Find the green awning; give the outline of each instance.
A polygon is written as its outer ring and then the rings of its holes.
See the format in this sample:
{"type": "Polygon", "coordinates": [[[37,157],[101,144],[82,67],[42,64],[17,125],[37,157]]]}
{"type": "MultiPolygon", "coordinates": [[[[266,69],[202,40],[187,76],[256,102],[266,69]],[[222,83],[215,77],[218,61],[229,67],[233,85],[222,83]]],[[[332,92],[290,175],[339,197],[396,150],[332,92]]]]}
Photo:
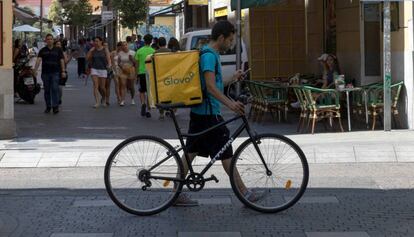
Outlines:
{"type": "MultiPolygon", "coordinates": [[[[241,9],[257,7],[261,6],[265,6],[273,4],[276,4],[282,1],[283,0],[240,0],[241,2],[241,9]]],[[[237,6],[237,1],[239,0],[231,0],[231,6],[232,10],[235,10],[237,6]]]]}

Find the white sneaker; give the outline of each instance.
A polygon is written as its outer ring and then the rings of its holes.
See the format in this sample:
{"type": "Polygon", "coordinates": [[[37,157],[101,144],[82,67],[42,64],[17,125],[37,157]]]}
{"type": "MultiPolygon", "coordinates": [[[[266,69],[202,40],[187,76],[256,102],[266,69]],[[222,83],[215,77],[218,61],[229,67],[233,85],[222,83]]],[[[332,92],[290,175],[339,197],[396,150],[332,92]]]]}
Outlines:
{"type": "Polygon", "coordinates": [[[123,102],[122,100],[119,105],[122,106],[126,105],[125,104],[124,100],[123,102]]]}
{"type": "Polygon", "coordinates": [[[298,101],[290,104],[292,108],[300,108],[300,102],[298,101]]]}
{"type": "Polygon", "coordinates": [[[131,103],[131,105],[135,105],[135,102],[132,98],[131,103]]]}

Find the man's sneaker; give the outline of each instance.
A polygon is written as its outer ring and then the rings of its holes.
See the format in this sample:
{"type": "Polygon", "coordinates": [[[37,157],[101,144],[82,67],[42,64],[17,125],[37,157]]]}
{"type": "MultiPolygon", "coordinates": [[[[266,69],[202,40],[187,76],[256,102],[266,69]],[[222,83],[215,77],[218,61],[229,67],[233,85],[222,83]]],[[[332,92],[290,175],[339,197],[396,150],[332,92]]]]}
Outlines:
{"type": "Polygon", "coordinates": [[[300,102],[298,101],[290,104],[292,108],[300,108],[300,102]]]}
{"type": "Polygon", "coordinates": [[[131,103],[131,105],[135,105],[135,102],[132,98],[131,103]]]}
{"type": "Polygon", "coordinates": [[[124,106],[125,104],[124,100],[123,102],[122,100],[119,104],[120,106],[124,106]]]}
{"type": "Polygon", "coordinates": [[[53,107],[53,114],[55,114],[59,113],[59,108],[57,107],[53,107]]]}
{"type": "Polygon", "coordinates": [[[51,107],[47,107],[44,112],[45,113],[50,113],[51,109],[51,107]]]}
{"type": "Polygon", "coordinates": [[[181,206],[185,207],[192,206],[197,206],[199,205],[198,201],[190,199],[188,195],[184,194],[180,194],[178,198],[176,200],[173,205],[176,206],[181,206]]]}
{"type": "Polygon", "coordinates": [[[148,118],[151,118],[151,113],[150,112],[146,112],[145,116],[148,118]]]}
{"type": "Polygon", "coordinates": [[[247,191],[244,195],[245,198],[249,201],[253,203],[255,203],[261,200],[266,196],[268,192],[264,191],[247,190],[247,191]]]}
{"type": "Polygon", "coordinates": [[[142,117],[146,116],[146,104],[142,104],[141,109],[141,116],[144,116],[142,117]]]}

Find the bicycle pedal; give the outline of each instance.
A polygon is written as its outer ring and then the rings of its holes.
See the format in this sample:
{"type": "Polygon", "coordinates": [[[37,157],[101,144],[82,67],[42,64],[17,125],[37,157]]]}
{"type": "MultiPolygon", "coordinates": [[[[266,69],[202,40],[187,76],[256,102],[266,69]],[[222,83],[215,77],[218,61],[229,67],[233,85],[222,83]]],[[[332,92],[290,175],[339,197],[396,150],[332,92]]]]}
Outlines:
{"type": "Polygon", "coordinates": [[[218,183],[220,181],[213,175],[212,174],[211,179],[215,181],[215,183],[218,183]]]}

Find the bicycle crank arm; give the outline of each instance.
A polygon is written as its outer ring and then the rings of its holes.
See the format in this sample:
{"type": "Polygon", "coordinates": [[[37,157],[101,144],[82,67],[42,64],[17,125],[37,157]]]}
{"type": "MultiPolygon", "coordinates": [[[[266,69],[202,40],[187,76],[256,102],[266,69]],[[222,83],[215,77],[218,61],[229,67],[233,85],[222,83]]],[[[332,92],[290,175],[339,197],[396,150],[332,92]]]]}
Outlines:
{"type": "Polygon", "coordinates": [[[206,182],[211,181],[215,181],[217,184],[219,181],[213,174],[211,177],[204,180],[206,182]]]}
{"type": "Polygon", "coordinates": [[[174,181],[183,182],[186,180],[176,178],[168,177],[153,176],[149,176],[148,179],[163,180],[170,181],[174,181]]]}

